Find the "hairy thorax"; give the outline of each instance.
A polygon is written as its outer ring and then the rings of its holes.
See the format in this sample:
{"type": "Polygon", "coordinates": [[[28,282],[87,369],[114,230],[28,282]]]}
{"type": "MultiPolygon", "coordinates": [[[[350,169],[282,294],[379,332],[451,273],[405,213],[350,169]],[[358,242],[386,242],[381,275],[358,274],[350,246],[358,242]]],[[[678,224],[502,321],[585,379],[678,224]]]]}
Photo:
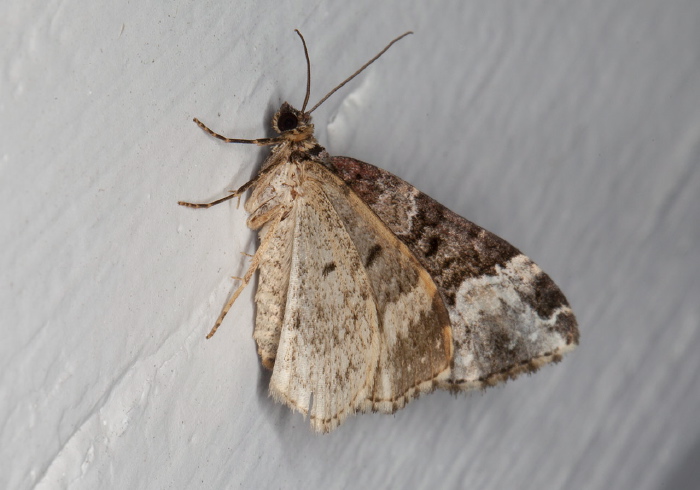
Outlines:
{"type": "Polygon", "coordinates": [[[318,154],[325,152],[313,137],[306,136],[303,140],[289,140],[275,148],[263,167],[259,178],[253,187],[251,195],[245,204],[245,208],[251,215],[246,222],[249,228],[256,230],[261,228],[274,217],[289,212],[295,200],[303,194],[304,166],[316,164],[309,160],[309,150],[319,148],[318,154]]]}

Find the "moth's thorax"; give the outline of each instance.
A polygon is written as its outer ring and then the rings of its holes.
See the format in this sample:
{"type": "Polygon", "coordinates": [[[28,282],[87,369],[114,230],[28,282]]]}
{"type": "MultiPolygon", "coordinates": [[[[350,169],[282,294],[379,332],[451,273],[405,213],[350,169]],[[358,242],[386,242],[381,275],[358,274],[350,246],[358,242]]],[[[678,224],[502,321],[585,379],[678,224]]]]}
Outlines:
{"type": "Polygon", "coordinates": [[[281,135],[284,141],[274,146],[270,156],[263,164],[262,169],[268,168],[271,164],[278,164],[293,159],[300,160],[298,159],[308,158],[312,159],[324,150],[313,135],[313,125],[310,125],[310,133],[306,134],[295,134],[289,135],[285,134],[281,135]]]}
{"type": "Polygon", "coordinates": [[[282,134],[285,139],[291,143],[297,142],[302,143],[309,139],[313,139],[314,128],[314,124],[307,124],[303,126],[287,132],[282,134]]]}
{"type": "MultiPolygon", "coordinates": [[[[270,163],[266,166],[275,165],[266,172],[263,170],[258,180],[252,188],[251,197],[245,202],[245,208],[251,215],[247,222],[248,226],[253,229],[258,229],[276,216],[289,211],[292,207],[295,200],[304,194],[305,167],[310,164],[315,165],[316,163],[303,159],[293,159],[286,155],[280,155],[281,161],[277,160],[270,163]]],[[[272,154],[269,160],[276,159],[277,155],[272,154]]]]}

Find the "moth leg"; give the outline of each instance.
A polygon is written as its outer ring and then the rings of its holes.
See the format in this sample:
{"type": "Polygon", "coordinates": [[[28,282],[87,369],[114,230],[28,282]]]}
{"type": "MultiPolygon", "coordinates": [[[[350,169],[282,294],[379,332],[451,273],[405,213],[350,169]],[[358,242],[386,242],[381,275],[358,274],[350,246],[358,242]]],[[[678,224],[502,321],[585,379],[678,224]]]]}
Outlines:
{"type": "Polygon", "coordinates": [[[259,265],[260,259],[267,249],[273,235],[275,229],[285,215],[284,211],[280,210],[271,225],[265,237],[258,248],[245,275],[241,278],[241,283],[238,288],[234,291],[211,330],[206,337],[208,339],[213,336],[223,321],[228,312],[237,298],[246,287],[259,265]]]}
{"type": "Polygon", "coordinates": [[[230,195],[212,202],[206,203],[193,203],[181,201],[178,201],[178,204],[186,207],[195,208],[208,208],[221,203],[229,200],[235,197],[240,197],[239,189],[235,191],[230,191],[231,193],[230,195]]]}
{"type": "MultiPolygon", "coordinates": [[[[208,208],[229,200],[235,197],[239,198],[238,206],[240,203],[240,196],[244,194],[248,189],[256,184],[260,178],[270,172],[277,167],[280,161],[264,169],[255,177],[241,186],[241,187],[234,191],[228,191],[232,193],[225,197],[209,203],[193,203],[182,201],[178,201],[178,204],[186,207],[195,208],[208,208]]],[[[249,140],[253,142],[258,140],[249,140]]]]}
{"type": "Polygon", "coordinates": [[[229,138],[215,132],[209,128],[196,118],[192,120],[203,130],[210,135],[227,143],[251,144],[255,144],[259,146],[275,145],[283,141],[285,139],[280,137],[274,138],[246,139],[229,138]]]}

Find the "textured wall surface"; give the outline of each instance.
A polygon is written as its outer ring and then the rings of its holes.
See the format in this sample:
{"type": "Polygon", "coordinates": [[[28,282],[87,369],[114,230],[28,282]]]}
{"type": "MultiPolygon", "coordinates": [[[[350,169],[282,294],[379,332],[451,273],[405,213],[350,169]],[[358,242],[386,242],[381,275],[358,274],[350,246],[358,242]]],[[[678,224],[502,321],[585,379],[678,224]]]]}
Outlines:
{"type": "Polygon", "coordinates": [[[700,147],[700,4],[696,0],[532,1],[501,0],[453,2],[392,1],[122,2],[108,7],[89,1],[49,2],[9,0],[0,6],[0,201],[3,217],[0,223],[0,488],[406,488],[637,489],[692,488],[700,455],[700,147]],[[251,178],[266,151],[214,142],[190,121],[195,115],[220,132],[242,138],[267,136],[269,118],[283,100],[300,106],[305,84],[304,58],[294,27],[305,33],[313,62],[312,103],[397,36],[408,29],[416,31],[314,113],[318,139],[334,154],[355,157],[392,171],[462,215],[507,239],[540,264],[565,291],[580,321],[581,346],[558,365],[486,392],[456,397],[440,392],[420,399],[393,416],[373,414],[354,417],[329,436],[314,435],[302,417],[271,401],[252,338],[254,285],[245,291],[213,340],[204,338],[246,262],[257,243],[235,202],[203,211],[180,208],[176,201],[216,199],[251,178]]]}

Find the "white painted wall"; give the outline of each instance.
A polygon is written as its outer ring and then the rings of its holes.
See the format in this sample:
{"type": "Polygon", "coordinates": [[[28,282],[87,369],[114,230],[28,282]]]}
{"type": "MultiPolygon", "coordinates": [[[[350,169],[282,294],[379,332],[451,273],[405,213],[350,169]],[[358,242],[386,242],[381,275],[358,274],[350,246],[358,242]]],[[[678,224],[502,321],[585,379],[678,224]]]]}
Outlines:
{"type": "Polygon", "coordinates": [[[0,5],[0,202],[3,217],[0,223],[0,488],[521,488],[655,489],[692,487],[700,454],[700,126],[700,5],[696,0],[546,1],[501,0],[452,2],[398,1],[114,2],[109,6],[87,1],[49,2],[13,0],[0,5]],[[234,203],[199,212],[178,207],[176,201],[213,199],[247,181],[262,160],[264,150],[216,143],[190,122],[194,115],[223,133],[245,138],[268,135],[268,119],[281,102],[302,103],[306,69],[294,27],[305,33],[313,61],[312,103],[401,32],[416,31],[314,113],[318,139],[334,154],[353,156],[395,172],[461,214],[511,241],[547,270],[567,294],[581,323],[582,346],[559,365],[495,390],[454,398],[444,392],[425,397],[393,416],[365,415],[354,418],[329,436],[315,436],[301,417],[269,399],[253,341],[253,286],[244,293],[213,340],[204,339],[246,261],[239,252],[253,252],[257,240],[234,203]]]}

